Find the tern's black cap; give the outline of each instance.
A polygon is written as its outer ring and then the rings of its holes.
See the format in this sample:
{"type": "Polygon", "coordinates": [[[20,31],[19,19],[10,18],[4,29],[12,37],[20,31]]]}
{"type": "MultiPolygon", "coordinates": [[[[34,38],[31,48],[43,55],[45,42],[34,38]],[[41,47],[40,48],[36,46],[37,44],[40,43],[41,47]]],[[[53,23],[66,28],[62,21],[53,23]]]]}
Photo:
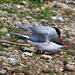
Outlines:
{"type": "Polygon", "coordinates": [[[59,36],[61,35],[59,34],[61,34],[59,29],[57,27],[53,27],[56,31],[59,36]]]}

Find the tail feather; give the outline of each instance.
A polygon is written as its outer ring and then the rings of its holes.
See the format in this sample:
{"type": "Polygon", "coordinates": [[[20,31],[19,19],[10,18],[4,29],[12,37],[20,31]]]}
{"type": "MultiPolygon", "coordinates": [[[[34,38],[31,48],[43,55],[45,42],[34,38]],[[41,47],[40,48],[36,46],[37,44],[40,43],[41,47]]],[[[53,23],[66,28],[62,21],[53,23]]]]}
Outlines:
{"type": "Polygon", "coordinates": [[[22,34],[11,32],[11,33],[21,37],[26,37],[24,38],[30,39],[28,35],[29,34],[22,34]]]}
{"type": "Polygon", "coordinates": [[[31,26],[25,26],[21,25],[11,22],[9,22],[19,27],[29,31],[31,32],[31,31],[30,27],[33,27],[31,26]]]}
{"type": "Polygon", "coordinates": [[[33,44],[34,46],[38,46],[42,44],[42,43],[30,41],[31,40],[27,40],[27,42],[33,44]]]}
{"type": "Polygon", "coordinates": [[[34,45],[36,43],[29,40],[27,40],[27,42],[33,44],[34,45]]]}

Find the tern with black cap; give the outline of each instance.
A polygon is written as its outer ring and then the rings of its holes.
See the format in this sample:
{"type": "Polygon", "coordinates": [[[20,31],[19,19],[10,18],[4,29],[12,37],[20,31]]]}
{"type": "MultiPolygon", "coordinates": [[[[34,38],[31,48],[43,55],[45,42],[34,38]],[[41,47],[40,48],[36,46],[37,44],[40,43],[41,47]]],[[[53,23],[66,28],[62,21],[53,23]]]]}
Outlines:
{"type": "MultiPolygon", "coordinates": [[[[53,37],[58,37],[61,42],[60,34],[61,34],[59,29],[55,27],[43,26],[25,26],[21,25],[11,22],[9,22],[19,27],[29,31],[31,32],[33,36],[36,36],[40,38],[41,35],[42,39],[44,36],[46,38],[46,42],[49,43],[53,37]]],[[[27,36],[29,37],[28,34],[27,36]]]]}

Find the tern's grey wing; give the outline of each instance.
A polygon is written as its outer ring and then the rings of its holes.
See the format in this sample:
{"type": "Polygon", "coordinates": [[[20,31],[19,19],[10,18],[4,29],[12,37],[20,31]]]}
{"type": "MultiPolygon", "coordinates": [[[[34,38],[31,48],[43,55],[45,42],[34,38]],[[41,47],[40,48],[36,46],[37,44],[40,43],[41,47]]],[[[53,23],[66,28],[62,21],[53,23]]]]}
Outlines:
{"type": "Polygon", "coordinates": [[[32,44],[36,46],[38,46],[38,43],[28,40],[27,41],[27,42],[32,44]]]}
{"type": "Polygon", "coordinates": [[[33,26],[35,27],[30,27],[31,30],[33,34],[46,35],[48,35],[49,31],[49,27],[45,26],[33,26]]]}
{"type": "Polygon", "coordinates": [[[41,35],[37,35],[29,34],[22,34],[10,32],[13,34],[17,35],[17,36],[26,38],[31,40],[35,42],[45,42],[46,41],[46,37],[41,35]]]}
{"type": "Polygon", "coordinates": [[[43,42],[35,42],[28,40],[26,41],[36,46],[41,47],[45,47],[43,48],[48,47],[51,45],[49,43],[43,42]]]}
{"type": "Polygon", "coordinates": [[[31,32],[31,31],[30,27],[33,27],[31,26],[25,26],[21,25],[11,22],[9,22],[19,27],[29,31],[31,32]]]}
{"type": "Polygon", "coordinates": [[[27,42],[32,44],[36,46],[42,46],[43,45],[44,47],[45,43],[38,42],[35,42],[28,40],[27,41],[27,42]]]}
{"type": "Polygon", "coordinates": [[[46,41],[49,40],[50,42],[53,37],[57,37],[58,36],[57,33],[54,28],[46,26],[33,26],[35,27],[30,27],[31,30],[33,34],[42,35],[40,36],[45,36],[46,37],[46,41]]]}

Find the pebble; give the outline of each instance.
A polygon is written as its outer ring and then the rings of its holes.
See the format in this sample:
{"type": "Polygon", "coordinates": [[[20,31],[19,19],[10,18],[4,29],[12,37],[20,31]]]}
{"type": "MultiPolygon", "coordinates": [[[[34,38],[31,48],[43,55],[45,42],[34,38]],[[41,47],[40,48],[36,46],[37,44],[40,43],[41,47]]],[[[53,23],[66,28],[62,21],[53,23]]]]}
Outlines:
{"type": "Polygon", "coordinates": [[[26,59],[26,56],[32,56],[32,53],[24,52],[25,53],[21,53],[23,54],[21,55],[23,59],[26,59]]]}
{"type": "Polygon", "coordinates": [[[7,14],[9,12],[6,11],[4,11],[2,12],[7,14]]]}
{"type": "Polygon", "coordinates": [[[59,68],[58,69],[55,65],[53,68],[54,73],[55,72],[58,73],[60,71],[59,68]]]}
{"type": "Polygon", "coordinates": [[[61,17],[55,16],[51,18],[54,20],[59,20],[63,22],[64,22],[64,19],[61,17]]]}
{"type": "Polygon", "coordinates": [[[74,71],[75,69],[74,70],[74,65],[68,64],[65,66],[65,70],[74,71]]]}
{"type": "Polygon", "coordinates": [[[69,62],[69,64],[74,65],[75,65],[75,62],[69,62]]]}
{"type": "Polygon", "coordinates": [[[1,17],[0,20],[4,20],[5,18],[6,17],[1,17]]]}
{"type": "Polygon", "coordinates": [[[64,15],[66,13],[63,11],[58,11],[58,14],[64,15]]]}
{"type": "Polygon", "coordinates": [[[27,56],[32,56],[32,53],[25,52],[23,53],[27,56]]]}
{"type": "Polygon", "coordinates": [[[8,47],[8,50],[13,50],[13,48],[12,47],[8,47]]]}
{"type": "Polygon", "coordinates": [[[0,28],[0,32],[7,33],[8,31],[9,30],[5,27],[4,26],[1,30],[0,28]]]}
{"type": "Polygon", "coordinates": [[[32,17],[28,15],[28,16],[25,17],[28,19],[32,19],[32,17]]]}
{"type": "Polygon", "coordinates": [[[23,73],[13,73],[13,75],[26,75],[23,73]]]}
{"type": "Polygon", "coordinates": [[[64,69],[62,68],[60,68],[60,72],[63,72],[64,69]]]}
{"type": "Polygon", "coordinates": [[[69,2],[71,0],[52,0],[54,1],[58,1],[64,3],[65,2],[69,2]]]}
{"type": "Polygon", "coordinates": [[[74,56],[75,56],[75,51],[73,50],[69,50],[68,49],[67,54],[74,56]]]}
{"type": "Polygon", "coordinates": [[[10,55],[10,58],[15,58],[15,61],[16,59],[18,63],[20,60],[20,59],[19,55],[15,55],[17,54],[13,55],[10,55]]]}
{"type": "Polygon", "coordinates": [[[64,61],[64,70],[69,71],[75,71],[75,63],[68,61],[64,61]]]}
{"type": "Polygon", "coordinates": [[[0,61],[2,61],[6,59],[6,57],[2,56],[0,56],[0,61]]]}
{"type": "Polygon", "coordinates": [[[16,5],[17,8],[21,8],[23,6],[19,5],[16,5]]]}
{"type": "Polygon", "coordinates": [[[53,66],[53,64],[54,63],[51,62],[47,63],[49,66],[53,66]]]}
{"type": "Polygon", "coordinates": [[[26,4],[28,3],[25,1],[21,1],[20,3],[25,5],[26,4]]]}
{"type": "Polygon", "coordinates": [[[61,37],[65,38],[66,36],[66,34],[61,34],[61,37]]]}
{"type": "Polygon", "coordinates": [[[14,66],[17,61],[16,59],[12,58],[7,58],[8,62],[14,64],[14,66]]]}
{"type": "Polygon", "coordinates": [[[5,51],[0,51],[0,55],[7,55],[7,52],[5,51]]]}
{"type": "Polygon", "coordinates": [[[50,73],[52,71],[48,68],[42,68],[42,72],[46,73],[50,73]]]}
{"type": "Polygon", "coordinates": [[[36,22],[32,22],[31,25],[33,26],[37,26],[40,25],[36,22]]]}
{"type": "MultiPolygon", "coordinates": [[[[33,73],[28,66],[27,68],[26,66],[25,71],[23,68],[23,70],[25,74],[26,75],[33,75],[33,73]]],[[[34,75],[36,75],[35,73],[34,75]]]]}
{"type": "Polygon", "coordinates": [[[2,43],[3,46],[10,47],[10,44],[4,43],[2,43]]]}
{"type": "Polygon", "coordinates": [[[3,75],[7,72],[5,69],[1,69],[3,70],[0,70],[0,74],[3,75]]]}
{"type": "Polygon", "coordinates": [[[27,19],[23,18],[22,21],[23,24],[26,25],[30,25],[29,21],[27,19]]]}
{"type": "Polygon", "coordinates": [[[0,12],[1,15],[3,13],[1,9],[0,12]]]}
{"type": "Polygon", "coordinates": [[[42,55],[41,54],[41,58],[47,59],[51,59],[53,58],[49,55],[44,55],[46,54],[42,55]]]}
{"type": "Polygon", "coordinates": [[[65,55],[66,55],[66,52],[62,52],[62,51],[58,54],[65,55]]]}
{"type": "Polygon", "coordinates": [[[11,38],[9,33],[4,34],[9,38],[11,38]]]}
{"type": "Polygon", "coordinates": [[[69,8],[68,5],[64,4],[65,3],[56,2],[54,1],[53,3],[54,7],[59,8],[65,8],[63,9],[68,8],[69,8]]]}
{"type": "Polygon", "coordinates": [[[24,40],[20,40],[22,39],[16,41],[19,43],[24,43],[24,40]]]}
{"type": "Polygon", "coordinates": [[[18,54],[18,50],[14,50],[13,49],[12,54],[18,54]]]}

